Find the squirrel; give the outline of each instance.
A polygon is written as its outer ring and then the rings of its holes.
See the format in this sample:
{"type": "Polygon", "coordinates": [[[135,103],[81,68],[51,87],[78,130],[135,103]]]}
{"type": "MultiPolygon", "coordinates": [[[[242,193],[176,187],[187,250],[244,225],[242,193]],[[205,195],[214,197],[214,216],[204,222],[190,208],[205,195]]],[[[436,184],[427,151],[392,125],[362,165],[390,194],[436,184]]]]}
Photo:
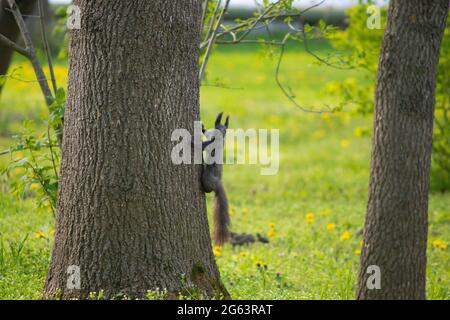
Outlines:
{"type": "MultiPolygon", "coordinates": [[[[216,245],[220,246],[229,240],[230,236],[229,226],[230,222],[227,196],[222,181],[223,164],[215,162],[212,163],[203,161],[201,180],[203,191],[206,193],[214,192],[214,215],[213,213],[214,224],[213,239],[216,245]]],[[[228,129],[229,121],[229,116],[227,116],[224,124],[221,124],[223,112],[217,116],[215,123],[215,129],[221,133],[223,143],[225,140],[226,130],[228,129]]],[[[202,143],[202,150],[215,141],[215,137],[212,137],[211,139],[202,143]]],[[[215,153],[214,149],[209,156],[208,152],[206,157],[214,157],[215,153]]],[[[207,131],[202,127],[203,135],[207,131]]]]}

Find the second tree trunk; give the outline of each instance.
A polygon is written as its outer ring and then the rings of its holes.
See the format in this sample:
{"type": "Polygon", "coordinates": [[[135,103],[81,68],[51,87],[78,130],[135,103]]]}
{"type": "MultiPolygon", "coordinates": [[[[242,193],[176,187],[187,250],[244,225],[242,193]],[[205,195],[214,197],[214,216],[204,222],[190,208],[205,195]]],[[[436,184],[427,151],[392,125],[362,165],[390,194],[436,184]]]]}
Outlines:
{"type": "Polygon", "coordinates": [[[448,0],[429,1],[425,0],[390,0],[387,25],[380,55],[376,93],[374,130],[370,184],[357,297],[361,299],[425,299],[428,197],[431,150],[435,99],[435,81],[440,45],[448,12],[448,0]],[[377,288],[373,286],[377,282],[374,277],[379,277],[381,286],[377,288]],[[379,267],[380,274],[375,274],[371,266],[379,267]]]}

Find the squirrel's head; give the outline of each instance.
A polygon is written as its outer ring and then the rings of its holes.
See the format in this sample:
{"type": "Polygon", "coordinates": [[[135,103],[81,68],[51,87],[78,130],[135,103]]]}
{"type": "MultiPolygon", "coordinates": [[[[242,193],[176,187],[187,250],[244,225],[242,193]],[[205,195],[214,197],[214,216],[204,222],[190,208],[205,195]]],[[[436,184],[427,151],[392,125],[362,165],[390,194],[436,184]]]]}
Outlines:
{"type": "Polygon", "coordinates": [[[229,121],[229,116],[227,116],[224,124],[221,124],[223,115],[223,112],[221,112],[217,117],[215,123],[215,129],[220,131],[222,134],[224,138],[226,134],[226,130],[228,129],[229,121]]]}

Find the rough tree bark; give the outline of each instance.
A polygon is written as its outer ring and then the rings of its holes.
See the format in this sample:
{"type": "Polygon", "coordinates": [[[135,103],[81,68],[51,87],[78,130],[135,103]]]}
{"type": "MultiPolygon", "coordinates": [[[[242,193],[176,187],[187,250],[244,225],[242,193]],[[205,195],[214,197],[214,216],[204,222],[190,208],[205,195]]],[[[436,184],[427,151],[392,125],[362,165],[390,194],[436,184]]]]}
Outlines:
{"type": "Polygon", "coordinates": [[[186,128],[193,133],[194,121],[199,119],[199,92],[198,71],[199,35],[201,14],[200,1],[194,0],[145,0],[129,1],[117,0],[103,1],[77,0],[73,2],[80,7],[82,14],[82,29],[73,31],[70,48],[69,83],[64,135],[55,241],[51,264],[45,284],[45,294],[49,296],[57,294],[64,298],[86,298],[90,292],[103,291],[108,299],[123,294],[143,298],[148,290],[167,289],[172,296],[190,287],[190,292],[195,291],[211,296],[229,296],[220,279],[211,246],[204,196],[200,183],[200,166],[190,165],[176,166],[171,163],[171,132],[177,128],[186,128]],[[72,265],[80,267],[81,289],[67,289],[68,269],[72,265]]]}
{"type": "Polygon", "coordinates": [[[449,7],[449,0],[430,1],[426,0],[390,0],[388,12],[388,20],[380,55],[376,94],[373,144],[369,196],[367,209],[357,299],[425,299],[428,198],[429,177],[435,98],[435,79],[440,47],[449,7]],[[366,272],[370,265],[379,266],[381,273],[381,289],[369,289],[367,284],[370,274],[366,272]]]}
{"type": "MultiPolygon", "coordinates": [[[[19,29],[15,20],[11,12],[7,10],[10,8],[7,0],[0,0],[0,33],[9,39],[13,41],[17,41],[19,34],[19,29]]],[[[0,44],[0,75],[6,75],[14,52],[12,48],[8,47],[1,43],[0,44]]],[[[23,15],[28,15],[32,13],[38,0],[18,0],[16,1],[23,15]]],[[[0,85],[0,94],[3,86],[0,85]]],[[[25,20],[28,17],[24,17],[25,20]]]]}

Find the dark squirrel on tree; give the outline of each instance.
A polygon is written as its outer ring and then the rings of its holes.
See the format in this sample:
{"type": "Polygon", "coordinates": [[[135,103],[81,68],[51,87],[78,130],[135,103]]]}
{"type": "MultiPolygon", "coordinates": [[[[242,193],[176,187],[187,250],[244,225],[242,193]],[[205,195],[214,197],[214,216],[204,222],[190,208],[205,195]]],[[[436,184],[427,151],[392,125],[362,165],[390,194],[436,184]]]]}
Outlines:
{"type": "MultiPolygon", "coordinates": [[[[229,240],[230,236],[229,226],[230,224],[228,200],[226,194],[222,181],[223,164],[222,157],[219,162],[214,159],[215,154],[219,150],[213,149],[210,153],[206,152],[206,161],[203,162],[201,181],[204,192],[209,193],[214,191],[214,214],[213,212],[214,226],[213,239],[215,243],[220,246],[229,240]]],[[[221,135],[221,143],[220,147],[222,151],[225,139],[226,131],[228,129],[229,121],[229,116],[227,116],[224,124],[221,124],[223,113],[220,113],[217,117],[215,123],[215,133],[221,135]]],[[[202,151],[216,140],[217,136],[213,136],[209,140],[202,143],[202,151]]],[[[207,131],[203,128],[203,132],[206,136],[207,131]]],[[[223,152],[219,153],[223,158],[223,152]]]]}
{"type": "Polygon", "coordinates": [[[209,139],[202,142],[202,151],[205,151],[205,149],[218,139],[218,145],[211,146],[211,150],[206,150],[206,158],[203,162],[201,181],[204,192],[207,193],[214,192],[214,211],[213,215],[214,223],[213,239],[216,245],[220,246],[229,241],[234,246],[238,246],[245,245],[257,242],[266,243],[270,242],[267,238],[258,234],[255,236],[243,233],[242,234],[230,232],[229,228],[230,224],[229,209],[229,205],[225,190],[222,182],[223,166],[223,148],[226,134],[229,124],[229,116],[227,116],[224,125],[222,123],[223,112],[217,116],[215,123],[215,129],[214,134],[210,135],[202,125],[202,132],[209,139]]]}

